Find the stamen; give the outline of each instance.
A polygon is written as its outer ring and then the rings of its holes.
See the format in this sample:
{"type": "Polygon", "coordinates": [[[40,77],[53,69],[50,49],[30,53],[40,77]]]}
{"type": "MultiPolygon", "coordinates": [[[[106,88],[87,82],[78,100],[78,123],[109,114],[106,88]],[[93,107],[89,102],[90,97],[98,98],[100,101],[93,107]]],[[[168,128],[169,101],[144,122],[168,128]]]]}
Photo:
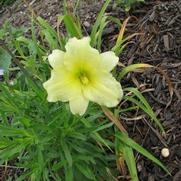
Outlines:
{"type": "Polygon", "coordinates": [[[81,76],[80,79],[80,80],[83,85],[87,85],[89,83],[89,79],[85,76],[81,76]]]}
{"type": "Polygon", "coordinates": [[[87,71],[82,70],[78,72],[78,78],[80,81],[82,85],[86,85],[89,84],[90,81],[89,78],[87,71]]]}

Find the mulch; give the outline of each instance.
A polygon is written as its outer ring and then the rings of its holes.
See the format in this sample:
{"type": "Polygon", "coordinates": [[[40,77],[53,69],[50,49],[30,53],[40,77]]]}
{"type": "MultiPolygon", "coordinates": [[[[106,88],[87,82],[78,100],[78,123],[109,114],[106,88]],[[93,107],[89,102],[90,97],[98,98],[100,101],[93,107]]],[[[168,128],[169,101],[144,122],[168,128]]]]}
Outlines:
{"type": "Polygon", "coordinates": [[[137,32],[142,33],[142,35],[133,40],[133,44],[127,47],[122,58],[122,60],[128,64],[141,62],[150,64],[158,67],[164,72],[159,72],[152,69],[146,70],[143,74],[137,73],[129,77],[139,89],[146,89],[151,91],[144,94],[147,99],[165,127],[166,133],[165,137],[161,136],[150,124],[146,119],[141,123],[136,122],[136,128],[140,131],[135,131],[130,128],[130,132],[133,132],[139,143],[140,139],[143,146],[150,150],[166,164],[172,174],[172,177],[165,175],[157,166],[153,165],[148,161],[143,161],[145,158],[140,157],[137,163],[140,168],[140,180],[172,180],[177,181],[181,180],[181,132],[180,134],[181,126],[180,124],[181,120],[181,30],[181,1],[150,2],[145,5],[146,13],[142,11],[144,6],[137,10],[131,13],[139,19],[130,29],[131,33],[137,32]],[[170,155],[167,159],[160,156],[160,152],[163,147],[168,147],[170,151],[170,155]],[[169,88],[172,89],[170,93],[169,88]]]}
{"type": "MultiPolygon", "coordinates": [[[[148,118],[144,116],[142,120],[130,120],[129,118],[138,117],[142,112],[134,112],[121,115],[121,120],[132,138],[159,158],[168,168],[173,176],[168,176],[157,166],[139,154],[136,154],[136,158],[139,177],[140,181],[155,181],[159,180],[166,181],[181,181],[181,92],[181,0],[163,1],[149,1],[143,4],[137,5],[128,13],[119,7],[110,5],[107,10],[107,14],[115,16],[122,20],[129,16],[133,17],[129,21],[127,28],[126,37],[136,32],[141,34],[131,40],[120,57],[120,61],[125,65],[136,63],[147,63],[159,67],[160,71],[153,69],[147,69],[143,72],[132,73],[125,77],[122,83],[125,86],[129,85],[136,86],[140,91],[145,91],[144,95],[159,118],[164,126],[166,131],[166,135],[160,135],[158,129],[152,124],[148,118]],[[161,149],[165,147],[169,148],[170,152],[170,156],[164,159],[161,155],[161,149]]],[[[12,6],[0,9],[0,27],[8,18],[13,24],[18,27],[22,25],[30,26],[28,5],[17,0],[12,6]]],[[[46,0],[34,1],[28,1],[30,3],[34,11],[48,20],[54,26],[56,26],[57,15],[63,15],[62,2],[55,0],[46,0]]],[[[85,29],[89,32],[92,24],[96,18],[96,14],[100,11],[103,1],[88,1],[89,3],[84,2],[78,10],[81,21],[85,29]]],[[[106,29],[104,35],[104,42],[103,46],[106,51],[113,43],[115,36],[120,30],[117,26],[110,24],[106,29]]],[[[72,1],[70,1],[69,6],[70,12],[72,7],[72,1]]]]}

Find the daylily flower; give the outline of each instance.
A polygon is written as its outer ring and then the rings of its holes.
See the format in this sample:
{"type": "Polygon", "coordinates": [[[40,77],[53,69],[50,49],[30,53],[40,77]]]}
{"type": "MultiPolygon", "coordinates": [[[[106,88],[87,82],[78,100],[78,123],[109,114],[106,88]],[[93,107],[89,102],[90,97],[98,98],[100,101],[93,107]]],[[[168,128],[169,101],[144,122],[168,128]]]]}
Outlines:
{"type": "Polygon", "coordinates": [[[87,109],[89,101],[92,101],[105,106],[109,107],[113,107],[117,105],[122,98],[123,92],[120,83],[116,81],[114,77],[112,76],[111,71],[117,64],[119,59],[112,51],[108,51],[100,54],[98,51],[90,46],[90,37],[85,37],[81,39],[74,38],[70,38],[65,47],[66,52],[57,49],[52,52],[48,57],[49,62],[52,68],[51,77],[48,81],[43,84],[44,87],[47,91],[48,95],[47,100],[50,102],[54,102],[58,101],[69,102],[71,113],[76,114],[83,115],[87,109]]]}

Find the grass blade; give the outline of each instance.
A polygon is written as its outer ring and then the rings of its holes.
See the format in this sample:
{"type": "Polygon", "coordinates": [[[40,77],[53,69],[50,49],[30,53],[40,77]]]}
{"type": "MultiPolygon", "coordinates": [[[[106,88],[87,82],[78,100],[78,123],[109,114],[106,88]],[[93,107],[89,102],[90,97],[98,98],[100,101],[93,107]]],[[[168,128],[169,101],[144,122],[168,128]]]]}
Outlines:
{"type": "Polygon", "coordinates": [[[129,16],[125,21],[124,19],[123,25],[122,23],[121,28],[117,39],[116,44],[112,49],[112,52],[113,50],[116,54],[116,56],[118,52],[123,40],[123,36],[126,28],[126,26],[130,18],[129,16]]]}
{"type": "MultiPolygon", "coordinates": [[[[121,141],[116,137],[115,136],[116,151],[119,156],[121,154],[123,156],[124,160],[123,159],[120,164],[118,161],[118,165],[119,163],[121,168],[125,165],[122,165],[122,161],[126,160],[127,167],[128,167],[131,178],[132,181],[138,181],[138,178],[136,165],[135,158],[133,153],[133,149],[121,141]]],[[[117,135],[121,136],[120,132],[116,129],[116,135],[117,135]]],[[[120,158],[122,159],[120,156],[119,160],[120,158]]],[[[124,172],[124,167],[123,170],[124,172]]]]}
{"type": "Polygon", "coordinates": [[[116,135],[117,138],[125,144],[134,149],[146,157],[151,160],[159,166],[166,172],[169,174],[170,174],[166,167],[155,157],[145,149],[141,146],[135,142],[135,141],[130,138],[125,134],[124,133],[120,133],[116,135]]]}
{"type": "Polygon", "coordinates": [[[71,153],[68,146],[64,140],[62,138],[61,142],[61,146],[62,148],[66,159],[69,167],[72,167],[72,162],[73,162],[72,158],[71,153]]]}
{"type": "Polygon", "coordinates": [[[108,6],[111,1],[112,0],[106,0],[98,16],[94,25],[93,26],[90,37],[91,37],[91,45],[94,46],[95,46],[96,42],[96,36],[98,29],[100,25],[105,12],[108,6]]]}
{"type": "Polygon", "coordinates": [[[154,66],[147,64],[141,63],[139,64],[135,64],[129,65],[124,68],[123,69],[119,74],[118,79],[121,80],[127,73],[128,75],[128,73],[140,68],[150,68],[154,66]]]}
{"type": "Polygon", "coordinates": [[[126,133],[127,132],[121,123],[118,119],[119,118],[116,118],[112,112],[106,107],[103,106],[101,107],[105,115],[119,128],[119,130],[126,133]]]}
{"type": "Polygon", "coordinates": [[[63,21],[65,25],[67,31],[71,37],[75,37],[80,38],[83,36],[82,33],[81,27],[79,26],[78,25],[73,19],[70,15],[66,15],[63,17],[63,21]]]}
{"type": "Polygon", "coordinates": [[[102,39],[102,37],[103,31],[106,26],[109,22],[105,20],[107,20],[107,16],[104,16],[101,21],[99,29],[97,33],[97,39],[96,37],[97,41],[97,44],[96,42],[98,50],[101,51],[102,39]]]}
{"type": "Polygon", "coordinates": [[[129,87],[130,88],[125,88],[124,91],[127,91],[133,93],[140,101],[140,102],[132,97],[128,96],[124,96],[123,99],[128,100],[134,103],[138,106],[150,116],[152,120],[154,120],[156,124],[160,129],[163,135],[164,134],[165,134],[164,128],[163,127],[159,120],[156,116],[151,107],[142,94],[135,88],[129,87]]]}

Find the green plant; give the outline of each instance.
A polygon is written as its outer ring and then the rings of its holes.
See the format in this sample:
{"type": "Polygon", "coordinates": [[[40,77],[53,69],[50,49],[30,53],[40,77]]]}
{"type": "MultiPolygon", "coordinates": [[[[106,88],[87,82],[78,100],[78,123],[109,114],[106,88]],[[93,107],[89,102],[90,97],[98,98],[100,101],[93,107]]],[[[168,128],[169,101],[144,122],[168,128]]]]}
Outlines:
{"type": "Polygon", "coordinates": [[[11,4],[16,0],[1,0],[0,3],[1,8],[2,6],[6,6],[11,4]]]}
{"type": "Polygon", "coordinates": [[[117,0],[117,2],[116,0],[117,4],[119,4],[127,11],[129,11],[131,7],[135,4],[140,2],[144,2],[144,0],[117,0]]]}
{"type": "MultiPolygon", "coordinates": [[[[80,22],[68,14],[63,15],[58,18],[58,22],[57,31],[52,28],[42,17],[33,17],[31,28],[30,27],[31,37],[24,36],[24,29],[18,33],[13,34],[14,29],[11,26],[5,27],[0,32],[7,32],[0,36],[3,41],[1,45],[1,68],[6,69],[5,81],[0,83],[0,163],[6,168],[10,164],[9,160],[14,160],[16,168],[22,169],[21,176],[14,175],[16,181],[28,179],[33,180],[60,180],[65,181],[78,180],[105,180],[110,181],[115,179],[119,174],[115,162],[119,160],[126,163],[133,181],[137,181],[138,179],[133,149],[139,152],[157,164],[167,172],[168,172],[164,165],[157,159],[147,151],[132,140],[121,124],[118,118],[120,112],[138,109],[142,109],[154,122],[159,127],[162,132],[164,131],[161,124],[148,103],[143,96],[137,89],[130,87],[124,89],[125,93],[123,100],[135,105],[124,109],[118,108],[113,109],[113,112],[107,108],[91,103],[86,114],[80,117],[72,115],[66,103],[48,103],[46,99],[46,93],[42,85],[50,75],[50,69],[47,60],[47,55],[54,49],[58,49],[65,50],[65,45],[70,37],[75,37],[79,38],[83,37],[84,32],[82,31],[80,22]],[[59,26],[62,22],[67,30],[64,35],[59,30],[59,26]],[[4,63],[8,56],[8,61],[4,63]],[[8,32],[3,30],[7,28],[8,32]]],[[[91,40],[91,45],[101,50],[102,40],[102,36],[105,26],[111,21],[116,19],[104,15],[106,9],[111,0],[107,0],[102,8],[94,25],[90,36],[91,40]]],[[[118,55],[122,52],[129,38],[124,38],[124,32],[126,23],[123,22],[121,31],[115,44],[112,50],[118,55]]],[[[129,72],[141,67],[141,68],[150,67],[146,64],[141,64],[126,67],[117,75],[120,80],[129,72]]]]}

